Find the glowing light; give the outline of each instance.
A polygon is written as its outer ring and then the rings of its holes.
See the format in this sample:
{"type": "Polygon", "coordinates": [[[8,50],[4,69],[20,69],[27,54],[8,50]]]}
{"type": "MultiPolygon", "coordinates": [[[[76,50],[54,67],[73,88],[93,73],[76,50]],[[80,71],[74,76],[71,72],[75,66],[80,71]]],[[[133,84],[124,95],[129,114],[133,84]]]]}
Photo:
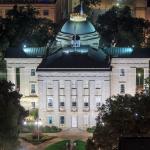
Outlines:
{"type": "Polygon", "coordinates": [[[76,13],[72,13],[70,16],[70,20],[72,21],[79,22],[86,21],[87,15],[85,14],[76,13]]]}
{"type": "Polygon", "coordinates": [[[27,122],[25,121],[22,123],[25,125],[27,125],[27,122]]]}
{"type": "Polygon", "coordinates": [[[120,4],[118,3],[116,4],[117,8],[120,4]]]}
{"type": "Polygon", "coordinates": [[[141,73],[138,73],[138,77],[141,77],[141,73]]]}

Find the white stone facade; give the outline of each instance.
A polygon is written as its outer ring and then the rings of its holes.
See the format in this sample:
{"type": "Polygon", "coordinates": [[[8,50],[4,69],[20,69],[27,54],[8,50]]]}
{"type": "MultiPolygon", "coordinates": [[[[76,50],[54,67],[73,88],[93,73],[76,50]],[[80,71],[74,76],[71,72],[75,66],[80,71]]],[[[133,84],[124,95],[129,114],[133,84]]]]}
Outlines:
{"type": "Polygon", "coordinates": [[[62,71],[57,72],[53,71],[47,72],[40,72],[42,71],[38,72],[39,86],[39,97],[40,101],[39,106],[40,117],[45,125],[55,125],[64,128],[76,127],[83,128],[91,127],[95,125],[96,121],[95,122],[95,118],[97,115],[97,107],[101,105],[110,95],[110,72],[87,71],[79,71],[75,72],[71,71],[62,71]],[[61,124],[60,117],[64,115],[64,124],[61,124]],[[49,97],[52,101],[50,106],[48,101],[49,97]],[[49,117],[53,118],[51,123],[49,123],[49,117]],[[62,106],[61,102],[65,103],[62,106]]]}
{"type": "Polygon", "coordinates": [[[19,68],[20,72],[19,74],[20,78],[20,88],[18,89],[20,92],[21,95],[22,93],[21,104],[28,110],[34,108],[38,108],[38,100],[39,102],[38,93],[38,80],[36,72],[36,69],[40,62],[41,62],[42,58],[6,58],[7,66],[7,80],[10,81],[16,85],[16,68],[19,68]],[[31,90],[31,86],[34,85],[35,85],[35,92],[32,92],[31,90]],[[35,72],[35,74],[31,75],[31,72],[32,68],[35,72]]]}
{"type": "Polygon", "coordinates": [[[35,107],[39,109],[39,114],[42,121],[44,125],[48,125],[50,126],[54,125],[60,127],[64,129],[73,127],[77,127],[83,129],[94,126],[96,122],[95,119],[98,113],[97,111],[97,107],[104,103],[107,98],[114,95],[127,93],[133,95],[136,93],[136,68],[144,68],[144,78],[149,77],[149,58],[113,58],[111,63],[112,71],[107,70],[105,71],[95,71],[93,69],[86,71],[83,69],[76,71],[56,71],[52,70],[46,71],[40,71],[36,72],[35,76],[31,76],[31,69],[36,69],[42,58],[27,58],[21,59],[11,58],[7,58],[7,77],[8,81],[13,81],[11,82],[16,83],[16,68],[20,68],[20,92],[23,96],[21,99],[21,104],[27,109],[33,108],[33,102],[35,102],[35,107]],[[122,93],[120,91],[120,84],[124,84],[125,91],[122,93]],[[31,93],[31,84],[35,84],[35,93],[31,93]],[[121,69],[125,70],[122,76],[121,74],[121,69]]]}

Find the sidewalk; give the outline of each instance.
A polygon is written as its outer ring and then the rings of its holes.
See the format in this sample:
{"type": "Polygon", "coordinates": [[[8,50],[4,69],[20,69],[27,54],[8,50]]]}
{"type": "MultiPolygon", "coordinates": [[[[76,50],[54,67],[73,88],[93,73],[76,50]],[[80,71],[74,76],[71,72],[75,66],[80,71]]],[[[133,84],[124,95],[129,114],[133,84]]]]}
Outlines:
{"type": "MultiPolygon", "coordinates": [[[[51,140],[50,140],[38,145],[33,145],[21,139],[20,140],[21,144],[21,148],[18,150],[44,150],[47,146],[58,142],[63,140],[67,140],[66,139],[74,141],[79,139],[85,141],[90,137],[92,137],[92,133],[89,133],[85,131],[75,128],[74,129],[72,128],[67,130],[66,130],[56,133],[45,133],[46,135],[58,137],[56,138],[55,138],[51,140]]],[[[25,134],[21,134],[21,136],[23,135],[25,134]]]]}

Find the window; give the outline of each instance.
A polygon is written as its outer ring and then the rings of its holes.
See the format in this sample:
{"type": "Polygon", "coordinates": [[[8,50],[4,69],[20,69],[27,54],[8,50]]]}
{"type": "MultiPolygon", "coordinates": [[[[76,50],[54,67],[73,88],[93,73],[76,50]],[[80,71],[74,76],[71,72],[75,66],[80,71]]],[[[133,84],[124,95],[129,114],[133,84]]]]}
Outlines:
{"type": "Polygon", "coordinates": [[[35,76],[35,69],[31,69],[31,76],[35,76]]]}
{"type": "Polygon", "coordinates": [[[16,89],[19,90],[20,88],[20,68],[16,68],[16,89]]]}
{"type": "Polygon", "coordinates": [[[77,89],[76,88],[72,88],[72,95],[77,95],[77,89]]]}
{"type": "Polygon", "coordinates": [[[101,103],[101,96],[96,96],[96,107],[100,107],[101,103]]]}
{"type": "Polygon", "coordinates": [[[88,102],[84,102],[84,107],[88,107],[89,105],[89,103],[88,102]]]}
{"type": "Polygon", "coordinates": [[[48,98],[48,102],[47,103],[49,107],[52,107],[53,106],[53,102],[52,98],[48,98]]]}
{"type": "Polygon", "coordinates": [[[89,81],[87,79],[86,81],[84,81],[83,85],[84,83],[83,87],[85,88],[88,88],[89,86],[89,81]]]}
{"type": "Polygon", "coordinates": [[[77,106],[77,103],[76,102],[72,102],[72,106],[75,107],[77,106]]]}
{"type": "Polygon", "coordinates": [[[89,95],[89,89],[88,88],[84,88],[84,95],[89,95]]]}
{"type": "Polygon", "coordinates": [[[31,84],[31,94],[35,94],[36,93],[35,88],[35,84],[31,84]]]}
{"type": "Polygon", "coordinates": [[[64,102],[60,102],[60,106],[64,106],[65,105],[64,102]]]}
{"type": "Polygon", "coordinates": [[[35,106],[35,102],[31,102],[32,107],[34,110],[35,106]]]}
{"type": "Polygon", "coordinates": [[[64,124],[65,123],[65,119],[64,116],[60,116],[60,124],[64,124]]]}
{"type": "Polygon", "coordinates": [[[48,88],[47,91],[47,95],[53,95],[53,88],[48,88]]]}
{"type": "Polygon", "coordinates": [[[49,10],[43,10],[43,14],[44,16],[48,16],[49,14],[49,10]]]}
{"type": "Polygon", "coordinates": [[[126,85],[122,84],[120,86],[120,92],[121,94],[125,93],[125,86],[126,85]]]}
{"type": "Polygon", "coordinates": [[[88,107],[89,105],[89,98],[90,97],[86,96],[84,98],[84,107],[88,107]]]}
{"type": "Polygon", "coordinates": [[[48,119],[48,124],[52,124],[52,116],[49,116],[48,119]]]}
{"type": "Polygon", "coordinates": [[[125,71],[126,70],[122,69],[120,71],[120,76],[125,76],[125,71]]]}
{"type": "Polygon", "coordinates": [[[100,88],[96,88],[95,95],[101,95],[101,89],[100,88]]]}
{"type": "Polygon", "coordinates": [[[65,95],[65,91],[64,88],[61,88],[59,89],[60,95],[65,95]]]}

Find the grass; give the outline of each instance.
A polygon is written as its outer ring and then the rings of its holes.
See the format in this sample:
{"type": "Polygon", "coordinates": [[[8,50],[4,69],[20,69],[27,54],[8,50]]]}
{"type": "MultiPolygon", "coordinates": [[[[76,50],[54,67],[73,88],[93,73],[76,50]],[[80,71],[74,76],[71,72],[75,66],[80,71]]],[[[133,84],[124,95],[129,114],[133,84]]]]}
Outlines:
{"type": "Polygon", "coordinates": [[[68,140],[63,140],[65,141],[61,141],[56,143],[52,145],[50,145],[44,150],[66,150],[66,143],[70,141],[68,140]]]}
{"type": "Polygon", "coordinates": [[[76,144],[76,146],[75,150],[86,150],[86,143],[85,142],[80,140],[76,140],[75,142],[76,144]]]}

